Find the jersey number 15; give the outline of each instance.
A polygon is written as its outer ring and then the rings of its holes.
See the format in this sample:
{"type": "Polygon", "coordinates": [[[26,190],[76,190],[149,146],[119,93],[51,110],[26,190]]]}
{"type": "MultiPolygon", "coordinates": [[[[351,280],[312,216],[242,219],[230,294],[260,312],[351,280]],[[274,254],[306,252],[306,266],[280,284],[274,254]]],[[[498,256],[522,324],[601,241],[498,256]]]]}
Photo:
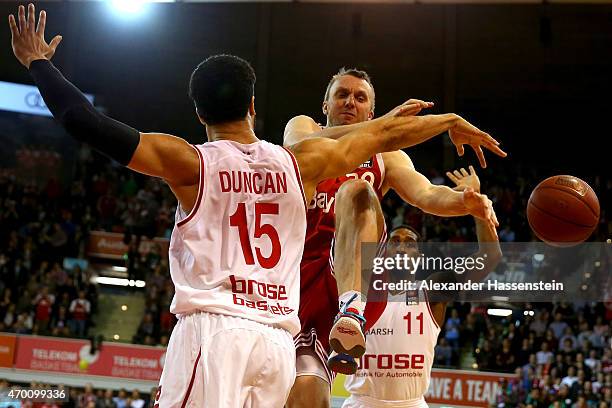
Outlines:
{"type": "MultiPolygon", "coordinates": [[[[279,215],[279,205],[276,203],[258,203],[255,203],[255,225],[254,238],[259,238],[265,235],[270,239],[272,250],[268,257],[263,256],[259,247],[255,248],[256,257],[260,266],[266,269],[274,268],[279,262],[281,255],[281,247],[278,232],[271,224],[261,224],[261,219],[262,215],[279,215]]],[[[241,246],[246,265],[254,265],[255,261],[250,240],[247,222],[246,206],[245,203],[239,203],[235,213],[230,216],[230,226],[238,228],[241,246]]]]}

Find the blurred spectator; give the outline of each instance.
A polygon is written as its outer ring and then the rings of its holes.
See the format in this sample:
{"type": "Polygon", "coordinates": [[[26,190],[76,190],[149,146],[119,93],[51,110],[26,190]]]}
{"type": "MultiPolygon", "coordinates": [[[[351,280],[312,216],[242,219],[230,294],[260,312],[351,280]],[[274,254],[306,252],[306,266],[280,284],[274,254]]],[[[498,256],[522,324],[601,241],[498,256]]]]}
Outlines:
{"type": "Polygon", "coordinates": [[[461,323],[457,310],[452,309],[451,313],[451,317],[447,319],[445,326],[445,337],[451,347],[454,351],[458,350],[459,346],[460,329],[461,323]]]}
{"type": "Polygon", "coordinates": [[[73,300],[70,305],[71,320],[72,330],[78,337],[87,337],[87,327],[88,323],[89,315],[91,311],[91,306],[90,302],[85,298],[86,294],[84,290],[80,290],[79,293],[78,298],[73,300]]]}
{"type": "Polygon", "coordinates": [[[42,334],[46,332],[51,318],[52,308],[55,301],[55,296],[49,293],[49,288],[46,286],[44,286],[31,303],[35,306],[35,322],[42,334]]]}
{"type": "Polygon", "coordinates": [[[128,403],[127,392],[125,389],[121,389],[116,397],[113,398],[114,403],[116,404],[116,408],[126,408],[128,407],[128,403]]]}
{"type": "Polygon", "coordinates": [[[133,391],[130,398],[130,403],[129,407],[132,408],[144,408],[145,406],[145,402],[140,395],[139,391],[137,390],[133,390],[133,391]]]}
{"type": "Polygon", "coordinates": [[[445,338],[438,338],[438,344],[435,348],[435,364],[445,366],[451,366],[452,356],[452,348],[448,344],[445,338]]]}
{"type": "Polygon", "coordinates": [[[99,398],[96,403],[96,408],[117,408],[117,406],[113,399],[113,390],[109,389],[104,392],[104,394],[103,398],[99,398]]]}
{"type": "Polygon", "coordinates": [[[568,325],[563,319],[563,315],[559,312],[555,312],[554,322],[550,323],[549,328],[553,331],[554,337],[558,339],[561,338],[561,337],[568,326],[568,325]]]}
{"type": "Polygon", "coordinates": [[[94,392],[93,386],[91,383],[87,383],[84,388],[84,392],[79,395],[78,400],[78,406],[88,406],[88,404],[93,403],[94,408],[95,408],[95,404],[97,400],[97,398],[94,392]]]}
{"type": "Polygon", "coordinates": [[[553,356],[552,352],[549,351],[547,342],[543,342],[541,346],[541,350],[536,353],[537,364],[539,365],[543,365],[549,363],[553,356]]]}

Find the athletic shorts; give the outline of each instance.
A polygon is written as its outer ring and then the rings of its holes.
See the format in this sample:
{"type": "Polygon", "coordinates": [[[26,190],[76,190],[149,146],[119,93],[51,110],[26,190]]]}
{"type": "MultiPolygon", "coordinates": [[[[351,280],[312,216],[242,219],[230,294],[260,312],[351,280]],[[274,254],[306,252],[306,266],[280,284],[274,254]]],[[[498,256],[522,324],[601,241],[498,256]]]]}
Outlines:
{"type": "Polygon", "coordinates": [[[180,317],[172,333],[166,355],[155,406],[161,408],[181,408],[185,407],[228,408],[258,407],[283,408],[295,378],[295,351],[292,336],[285,330],[242,318],[204,312],[200,312],[180,317]]]}
{"type": "MultiPolygon", "coordinates": [[[[334,376],[326,364],[330,353],[329,336],[335,318],[339,310],[337,285],[333,269],[333,256],[335,248],[335,237],[332,241],[330,258],[322,258],[302,261],[301,270],[302,277],[308,277],[302,283],[299,314],[302,327],[301,331],[294,339],[295,346],[298,351],[298,360],[296,366],[297,376],[314,375],[328,382],[331,386],[334,376]],[[319,359],[319,364],[313,363],[313,358],[319,359]],[[301,347],[307,348],[307,351],[299,351],[301,347]]],[[[376,321],[385,308],[373,303],[365,308],[366,318],[370,315],[375,317],[371,320],[376,321]]],[[[387,237],[386,225],[378,242],[378,254],[382,254],[387,237]]]]}

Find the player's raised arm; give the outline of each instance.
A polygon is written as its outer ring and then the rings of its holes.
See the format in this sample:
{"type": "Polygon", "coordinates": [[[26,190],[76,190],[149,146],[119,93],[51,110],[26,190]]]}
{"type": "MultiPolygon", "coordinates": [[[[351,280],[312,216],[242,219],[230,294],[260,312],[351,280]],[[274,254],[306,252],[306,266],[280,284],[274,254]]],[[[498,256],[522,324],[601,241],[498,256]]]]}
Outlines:
{"type": "Polygon", "coordinates": [[[336,140],[325,138],[308,139],[290,147],[298,158],[303,180],[308,191],[308,183],[315,184],[322,180],[343,175],[357,167],[376,153],[394,151],[421,143],[451,128],[459,130],[473,141],[477,141],[481,144],[493,144],[498,143],[488,135],[455,114],[416,116],[410,115],[411,106],[408,102],[399,106],[381,118],[369,122],[369,126],[351,132],[336,140]]]}
{"type": "MultiPolygon", "coordinates": [[[[369,126],[376,126],[376,122],[382,119],[378,119],[349,125],[344,125],[322,128],[311,117],[304,115],[300,115],[293,118],[286,124],[283,145],[290,146],[300,142],[309,138],[323,138],[338,139],[353,131],[362,130],[367,130],[369,126]]],[[[430,108],[434,105],[433,102],[427,102],[416,99],[410,99],[405,103],[404,112],[405,115],[416,115],[423,109],[430,108]]]]}
{"type": "Polygon", "coordinates": [[[493,218],[492,202],[484,195],[480,194],[454,190],[446,186],[433,184],[423,175],[417,171],[408,155],[402,151],[396,151],[383,154],[386,172],[385,182],[389,187],[394,189],[403,200],[427,213],[445,217],[452,216],[472,215],[484,221],[492,234],[496,234],[497,220],[493,218]]]}
{"type": "Polygon", "coordinates": [[[72,137],[87,144],[123,165],[144,174],[161,177],[174,186],[184,186],[197,184],[199,173],[199,161],[196,151],[184,140],[173,136],[161,134],[142,134],[133,128],[106,116],[97,111],[77,87],[68,81],[50,61],[62,37],[56,36],[48,45],[44,38],[46,19],[46,11],[41,11],[37,27],[35,27],[35,9],[33,4],[29,4],[27,19],[24,6],[18,6],[18,25],[13,15],[8,16],[12,37],[12,47],[16,57],[29,71],[39,89],[48,108],[72,137]]]}
{"type": "MultiPolygon", "coordinates": [[[[502,254],[497,233],[489,228],[486,222],[480,219],[475,217],[476,230],[479,246],[479,250],[471,257],[482,257],[484,260],[484,268],[471,270],[461,275],[461,280],[466,280],[470,279],[476,282],[482,281],[490,272],[494,270],[502,258],[502,254]]],[[[480,180],[473,167],[469,165],[469,172],[463,168],[450,172],[446,172],[447,175],[456,185],[455,189],[459,191],[467,191],[471,190],[476,193],[480,193],[480,180]]],[[[491,206],[491,215],[497,221],[493,208],[491,206]]]]}

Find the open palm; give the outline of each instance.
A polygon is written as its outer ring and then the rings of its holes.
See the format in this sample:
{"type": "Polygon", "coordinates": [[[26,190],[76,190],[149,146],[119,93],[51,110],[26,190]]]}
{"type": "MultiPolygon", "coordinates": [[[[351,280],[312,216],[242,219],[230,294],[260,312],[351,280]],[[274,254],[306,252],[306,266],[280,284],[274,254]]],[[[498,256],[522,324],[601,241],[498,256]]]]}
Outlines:
{"type": "Polygon", "coordinates": [[[55,36],[49,44],[44,40],[44,34],[46,23],[46,13],[43,9],[40,13],[38,24],[36,27],[35,6],[29,3],[27,19],[24,6],[19,6],[18,11],[18,25],[13,14],[9,15],[9,25],[11,30],[12,40],[12,49],[18,61],[28,69],[31,62],[38,59],[51,59],[53,56],[62,38],[61,36],[55,36]]]}

